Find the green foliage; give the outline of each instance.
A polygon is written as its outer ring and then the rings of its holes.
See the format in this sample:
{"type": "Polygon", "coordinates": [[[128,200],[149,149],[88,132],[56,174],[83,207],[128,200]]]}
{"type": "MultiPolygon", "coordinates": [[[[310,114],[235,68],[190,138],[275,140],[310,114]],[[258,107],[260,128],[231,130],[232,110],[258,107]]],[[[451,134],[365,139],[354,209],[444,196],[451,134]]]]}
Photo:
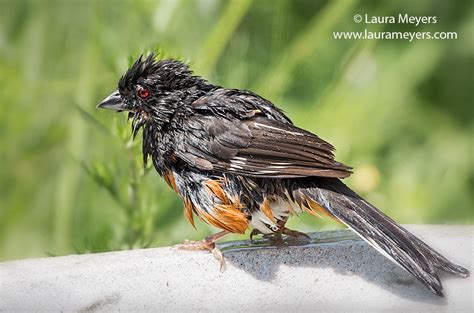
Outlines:
{"type": "MultiPolygon", "coordinates": [[[[220,1],[216,0],[196,1],[114,1],[0,0],[0,158],[0,259],[105,251],[172,244],[186,239],[199,239],[215,230],[197,220],[197,232],[183,218],[181,201],[150,167],[143,168],[140,136],[133,142],[125,115],[95,110],[95,104],[113,91],[119,78],[134,59],[144,52],[161,49],[162,56],[179,58],[190,63],[195,72],[219,85],[256,91],[286,110],[295,123],[318,134],[338,147],[337,159],[355,167],[355,174],[347,180],[348,184],[399,222],[406,223],[473,223],[472,195],[474,181],[472,150],[473,124],[472,99],[474,42],[472,34],[474,13],[469,1],[401,1],[389,4],[381,1],[314,1],[304,0],[220,1]],[[387,40],[333,40],[332,31],[361,31],[366,25],[353,23],[353,14],[392,15],[405,12],[415,15],[436,15],[439,23],[419,27],[403,25],[369,25],[369,30],[458,31],[458,40],[391,41],[387,40]]],[[[331,222],[303,215],[290,221],[290,227],[305,231],[339,226],[331,222]]]]}

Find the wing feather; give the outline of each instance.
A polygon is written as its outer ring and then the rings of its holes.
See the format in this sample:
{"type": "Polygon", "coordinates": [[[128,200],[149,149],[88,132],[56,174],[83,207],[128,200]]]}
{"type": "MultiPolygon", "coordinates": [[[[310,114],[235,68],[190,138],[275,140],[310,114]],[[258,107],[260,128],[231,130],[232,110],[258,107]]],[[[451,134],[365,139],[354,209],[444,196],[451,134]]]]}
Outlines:
{"type": "Polygon", "coordinates": [[[255,116],[245,120],[229,119],[222,116],[194,115],[187,120],[183,129],[188,131],[186,136],[181,136],[177,145],[177,155],[191,165],[206,170],[216,170],[257,177],[297,177],[318,176],[344,178],[351,174],[351,168],[334,160],[333,146],[315,135],[290,124],[260,116],[255,116]]]}

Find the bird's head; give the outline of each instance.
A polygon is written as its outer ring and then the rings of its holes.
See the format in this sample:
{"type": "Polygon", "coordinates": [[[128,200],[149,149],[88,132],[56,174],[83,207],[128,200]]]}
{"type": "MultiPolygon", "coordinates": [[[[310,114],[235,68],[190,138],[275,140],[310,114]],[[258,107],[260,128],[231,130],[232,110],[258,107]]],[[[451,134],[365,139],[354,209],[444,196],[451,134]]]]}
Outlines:
{"type": "Polygon", "coordinates": [[[119,112],[124,111],[129,111],[129,118],[133,118],[133,129],[135,136],[140,127],[147,123],[153,123],[159,127],[169,122],[178,107],[186,104],[186,100],[192,98],[194,93],[198,95],[203,91],[209,88],[210,84],[198,76],[194,76],[186,64],[180,61],[174,60],[157,60],[155,54],[152,53],[145,58],[139,57],[135,62],[120,79],[118,83],[118,89],[97,105],[98,108],[113,109],[119,112]]]}

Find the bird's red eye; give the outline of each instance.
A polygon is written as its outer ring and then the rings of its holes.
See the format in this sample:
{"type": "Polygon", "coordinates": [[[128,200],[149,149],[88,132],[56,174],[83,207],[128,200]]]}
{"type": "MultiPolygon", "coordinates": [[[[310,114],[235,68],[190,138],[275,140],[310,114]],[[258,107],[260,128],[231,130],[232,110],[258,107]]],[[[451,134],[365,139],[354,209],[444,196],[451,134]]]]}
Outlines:
{"type": "Polygon", "coordinates": [[[148,88],[140,86],[137,86],[137,90],[136,92],[137,96],[143,99],[148,98],[150,94],[150,92],[148,88]]]}

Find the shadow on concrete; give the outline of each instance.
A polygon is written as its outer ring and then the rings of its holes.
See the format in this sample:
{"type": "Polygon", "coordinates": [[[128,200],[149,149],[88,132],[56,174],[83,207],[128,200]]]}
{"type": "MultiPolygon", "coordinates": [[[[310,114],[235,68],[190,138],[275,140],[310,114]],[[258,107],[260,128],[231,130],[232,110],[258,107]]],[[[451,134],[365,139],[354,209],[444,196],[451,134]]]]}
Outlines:
{"type": "MultiPolygon", "coordinates": [[[[334,238],[326,238],[319,242],[296,246],[290,245],[277,247],[271,246],[264,246],[261,241],[257,241],[257,245],[253,245],[248,241],[223,244],[222,249],[228,262],[234,266],[245,271],[260,280],[270,282],[277,277],[280,266],[297,267],[306,267],[332,269],[337,275],[355,275],[399,297],[413,301],[429,303],[441,306],[446,305],[446,298],[442,298],[435,295],[413,276],[380,254],[365,242],[354,238],[348,230],[330,232],[334,238]],[[255,253],[255,249],[259,249],[259,253],[255,253]]],[[[439,276],[444,280],[457,277],[448,274],[439,276]]],[[[338,279],[336,274],[333,279],[338,279]]]]}

